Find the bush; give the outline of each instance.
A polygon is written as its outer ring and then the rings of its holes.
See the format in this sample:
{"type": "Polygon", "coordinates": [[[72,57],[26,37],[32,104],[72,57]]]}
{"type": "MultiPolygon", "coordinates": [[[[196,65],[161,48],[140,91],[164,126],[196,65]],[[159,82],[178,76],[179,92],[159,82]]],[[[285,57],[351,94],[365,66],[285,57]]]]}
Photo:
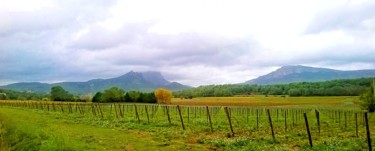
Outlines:
{"type": "Polygon", "coordinates": [[[362,102],[361,104],[363,109],[365,109],[369,111],[370,112],[374,112],[375,110],[375,89],[374,84],[375,86],[375,82],[374,80],[369,90],[362,94],[361,93],[360,99],[362,102]]]}

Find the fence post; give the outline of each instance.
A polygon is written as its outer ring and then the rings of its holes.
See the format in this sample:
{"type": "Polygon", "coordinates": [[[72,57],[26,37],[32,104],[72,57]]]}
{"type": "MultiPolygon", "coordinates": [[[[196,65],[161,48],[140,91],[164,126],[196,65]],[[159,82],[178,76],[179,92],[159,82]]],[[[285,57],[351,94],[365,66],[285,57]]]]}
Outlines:
{"type": "Polygon", "coordinates": [[[370,134],[368,120],[368,114],[369,113],[365,112],[365,119],[366,129],[367,139],[369,150],[370,151],[372,151],[371,139],[370,134]]]}
{"type": "Polygon", "coordinates": [[[311,147],[313,147],[311,136],[309,126],[307,117],[306,113],[304,113],[304,117],[306,125],[306,127],[308,135],[310,146],[311,147]]]}
{"type": "Polygon", "coordinates": [[[178,104],[177,107],[179,113],[180,119],[182,126],[183,130],[185,130],[185,128],[182,115],[181,112],[180,107],[178,104]]]}
{"type": "Polygon", "coordinates": [[[212,133],[213,131],[213,130],[211,118],[208,106],[206,106],[207,114],[208,117],[211,130],[212,133]]]}
{"type": "Polygon", "coordinates": [[[147,105],[145,105],[145,111],[147,116],[148,124],[150,121],[149,120],[149,116],[148,109],[147,105]]]}
{"type": "Polygon", "coordinates": [[[285,109],[284,114],[284,121],[285,131],[287,131],[287,111],[285,109]]]}
{"type": "Polygon", "coordinates": [[[134,104],[136,117],[138,121],[139,122],[140,122],[140,118],[138,112],[136,104],[134,104]]]}
{"type": "Polygon", "coordinates": [[[273,128],[272,121],[269,109],[267,109],[267,111],[269,122],[271,129],[273,139],[275,140],[274,132],[273,128]]]}
{"type": "Polygon", "coordinates": [[[228,107],[223,108],[225,109],[225,112],[227,116],[229,123],[232,134],[232,137],[234,137],[234,133],[231,121],[230,114],[228,110],[228,107]]]}
{"type": "Polygon", "coordinates": [[[169,123],[170,125],[171,123],[171,119],[170,118],[168,106],[165,106],[167,116],[169,123]]]}
{"type": "Polygon", "coordinates": [[[315,109],[316,116],[317,120],[318,130],[319,136],[320,134],[320,113],[315,109]]]}
{"type": "Polygon", "coordinates": [[[358,137],[358,113],[355,113],[355,117],[356,131],[356,137],[358,137]]]}

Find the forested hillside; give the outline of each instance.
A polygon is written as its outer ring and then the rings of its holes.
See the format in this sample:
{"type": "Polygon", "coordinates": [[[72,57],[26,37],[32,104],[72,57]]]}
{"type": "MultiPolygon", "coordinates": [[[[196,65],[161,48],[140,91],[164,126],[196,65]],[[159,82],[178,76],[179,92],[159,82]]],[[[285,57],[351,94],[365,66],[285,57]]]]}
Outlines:
{"type": "Polygon", "coordinates": [[[358,95],[362,93],[370,87],[370,83],[373,78],[361,78],[359,79],[353,79],[335,80],[323,82],[306,82],[286,84],[270,85],[260,85],[238,84],[219,85],[215,85],[201,86],[196,88],[179,91],[174,92],[174,96],[183,98],[200,97],[217,97],[224,96],[247,95],[279,95],[302,96],[354,96],[358,95]]]}

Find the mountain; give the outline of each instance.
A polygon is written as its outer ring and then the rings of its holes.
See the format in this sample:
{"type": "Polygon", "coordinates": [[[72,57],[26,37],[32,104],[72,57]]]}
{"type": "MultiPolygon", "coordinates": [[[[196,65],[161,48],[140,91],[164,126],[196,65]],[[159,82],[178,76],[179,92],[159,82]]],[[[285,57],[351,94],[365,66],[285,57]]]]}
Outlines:
{"type": "Polygon", "coordinates": [[[297,65],[295,66],[285,66],[278,69],[268,74],[264,75],[252,80],[246,81],[245,84],[258,84],[262,85],[277,84],[282,84],[298,82],[316,82],[332,80],[341,79],[352,79],[356,78],[375,77],[375,69],[371,70],[360,70],[348,71],[336,70],[325,68],[319,68],[297,65]]]}
{"type": "Polygon", "coordinates": [[[191,87],[189,86],[183,85],[179,83],[175,82],[170,82],[165,79],[159,72],[150,71],[146,72],[135,72],[131,71],[121,76],[113,78],[107,79],[96,79],[90,80],[86,82],[64,82],[51,84],[35,82],[25,83],[24,82],[20,83],[11,84],[4,86],[0,86],[0,88],[21,91],[29,91],[33,92],[50,93],[51,87],[56,86],[62,86],[66,90],[72,93],[77,94],[89,93],[93,93],[107,89],[114,86],[121,88],[127,91],[133,91],[131,90],[140,91],[152,91],[157,88],[162,87],[166,88],[173,91],[181,90],[186,89],[191,87]]]}

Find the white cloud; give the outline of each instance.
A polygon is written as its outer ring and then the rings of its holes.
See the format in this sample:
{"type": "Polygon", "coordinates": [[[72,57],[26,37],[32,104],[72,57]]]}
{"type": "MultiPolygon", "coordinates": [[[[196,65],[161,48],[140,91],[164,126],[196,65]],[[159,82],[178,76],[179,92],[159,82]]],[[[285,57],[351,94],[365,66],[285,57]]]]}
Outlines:
{"type": "Polygon", "coordinates": [[[81,81],[93,78],[107,78],[123,74],[131,70],[138,71],[155,70],[163,72],[169,79],[196,86],[203,84],[236,83],[245,81],[267,73],[283,65],[300,64],[339,69],[354,69],[375,68],[374,58],[375,54],[375,22],[374,9],[375,3],[369,0],[353,1],[332,0],[328,1],[318,0],[288,0],[284,1],[272,0],[241,0],[237,1],[219,0],[192,0],[188,1],[178,0],[162,0],[158,1],[142,0],[109,1],[105,0],[79,0],[59,1],[55,0],[7,1],[0,1],[0,54],[0,85],[11,82],[24,81],[81,81]]]}

